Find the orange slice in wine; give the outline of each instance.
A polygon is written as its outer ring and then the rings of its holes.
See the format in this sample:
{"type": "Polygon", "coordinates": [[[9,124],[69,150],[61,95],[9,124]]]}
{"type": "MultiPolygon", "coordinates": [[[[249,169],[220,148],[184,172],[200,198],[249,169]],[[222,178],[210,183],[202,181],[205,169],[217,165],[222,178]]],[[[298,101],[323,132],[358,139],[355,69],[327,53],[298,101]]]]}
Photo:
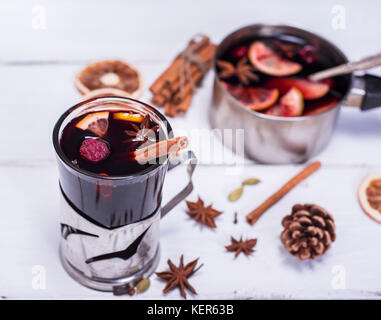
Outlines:
{"type": "Polygon", "coordinates": [[[302,67],[300,64],[283,58],[275,53],[273,50],[266,46],[263,42],[259,41],[255,41],[249,48],[248,56],[251,63],[260,71],[266,74],[274,76],[287,76],[295,74],[301,71],[302,67]]]}
{"type": "Polygon", "coordinates": [[[127,112],[118,112],[113,114],[113,118],[117,120],[122,120],[129,121],[137,123],[141,123],[144,118],[144,116],[140,114],[136,114],[127,112]]]}
{"type": "Polygon", "coordinates": [[[278,100],[279,94],[277,89],[266,89],[258,87],[245,87],[241,85],[235,85],[229,84],[222,82],[223,87],[235,98],[247,107],[255,111],[258,111],[266,109],[271,106],[278,100]]]}
{"type": "Polygon", "coordinates": [[[270,79],[263,85],[267,88],[277,88],[281,94],[284,94],[293,87],[294,87],[300,90],[305,100],[311,100],[320,98],[327,94],[330,88],[329,84],[326,82],[315,82],[302,78],[293,77],[289,78],[274,78],[270,79]]]}
{"type": "Polygon", "coordinates": [[[303,112],[304,108],[304,102],[302,93],[296,88],[292,88],[280,99],[279,103],[269,108],[265,113],[269,115],[288,117],[294,117],[301,116],[303,112]]]}
{"type": "Polygon", "coordinates": [[[109,116],[109,112],[105,111],[103,112],[98,112],[92,113],[87,115],[76,124],[76,127],[81,129],[84,130],[88,130],[100,137],[104,137],[106,135],[108,128],[109,122],[108,120],[109,116]]]}

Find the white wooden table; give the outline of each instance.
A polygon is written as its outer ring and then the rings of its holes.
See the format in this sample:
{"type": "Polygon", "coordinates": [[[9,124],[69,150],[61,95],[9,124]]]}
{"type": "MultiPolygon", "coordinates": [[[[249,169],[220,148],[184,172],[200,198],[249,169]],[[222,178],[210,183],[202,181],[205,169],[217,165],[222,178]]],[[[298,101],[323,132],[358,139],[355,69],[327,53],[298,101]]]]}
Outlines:
{"type": "MultiPolygon", "coordinates": [[[[51,136],[54,123],[62,112],[79,100],[73,84],[74,75],[90,61],[113,57],[129,60],[141,68],[147,88],[194,33],[205,32],[216,42],[238,27],[258,22],[275,21],[301,26],[319,33],[335,42],[353,59],[377,52],[381,35],[379,16],[381,5],[380,1],[342,1],[346,14],[346,29],[334,29],[331,24],[336,1],[321,0],[314,5],[306,1],[204,1],[37,1],[2,0],[0,4],[0,34],[2,41],[0,56],[0,92],[2,119],[0,127],[0,197],[2,206],[0,224],[0,296],[4,298],[144,299],[179,298],[178,290],[162,296],[163,283],[153,275],[151,287],[144,295],[132,297],[118,297],[84,288],[72,280],[61,267],[58,257],[59,230],[58,219],[58,178],[51,136]],[[36,286],[35,275],[45,270],[46,282],[36,286]],[[46,29],[38,29],[45,23],[35,19],[41,11],[46,13],[46,29]]],[[[198,194],[224,212],[216,221],[218,228],[214,231],[199,227],[185,215],[185,202],[175,208],[161,223],[162,258],[158,270],[166,270],[168,257],[176,262],[183,252],[187,261],[199,257],[204,267],[190,279],[199,294],[197,298],[381,298],[381,226],[366,216],[357,202],[356,191],[361,178],[368,172],[381,172],[381,109],[361,114],[358,110],[347,108],[341,114],[337,129],[331,143],[318,157],[324,167],[295,189],[265,214],[253,228],[245,222],[245,215],[301,168],[297,166],[266,166],[248,162],[241,172],[230,171],[229,166],[210,165],[196,138],[191,145],[202,160],[195,173],[195,190],[188,199],[196,200],[198,194]],[[312,262],[299,262],[283,249],[279,239],[281,218],[290,212],[291,206],[299,202],[311,202],[321,205],[333,214],[337,227],[337,240],[325,256],[312,262]],[[256,252],[250,257],[240,256],[236,259],[224,249],[231,236],[258,237],[256,252]],[[247,188],[241,200],[234,204],[227,202],[227,194],[245,178],[251,176],[259,177],[263,182],[257,186],[247,188]],[[233,224],[234,211],[238,212],[238,224],[233,224]]],[[[176,132],[197,128],[209,129],[208,112],[213,76],[211,72],[195,97],[187,116],[170,121],[176,132]]],[[[178,187],[174,179],[182,174],[181,169],[168,175],[163,201],[168,200],[178,187]]],[[[150,95],[147,90],[142,99],[149,102],[150,95]]]]}

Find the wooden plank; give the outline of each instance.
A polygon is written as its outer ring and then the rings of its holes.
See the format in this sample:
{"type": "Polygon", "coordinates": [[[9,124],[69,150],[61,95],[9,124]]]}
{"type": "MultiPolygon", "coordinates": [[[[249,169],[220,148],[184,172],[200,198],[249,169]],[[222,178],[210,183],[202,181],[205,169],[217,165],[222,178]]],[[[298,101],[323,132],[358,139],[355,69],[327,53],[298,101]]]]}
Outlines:
{"type": "MultiPolygon", "coordinates": [[[[186,260],[198,257],[205,266],[190,280],[200,294],[196,298],[359,298],[369,297],[379,298],[381,285],[381,260],[379,238],[379,225],[366,216],[359,207],[355,194],[360,179],[367,172],[367,168],[336,168],[324,167],[295,189],[265,214],[254,227],[249,226],[244,219],[246,213],[254,207],[280,184],[296,172],[297,168],[290,166],[281,166],[275,172],[272,167],[255,165],[246,167],[244,175],[226,176],[225,168],[200,166],[195,172],[195,190],[189,199],[194,201],[199,193],[207,204],[213,203],[216,208],[225,211],[216,221],[218,227],[215,231],[199,226],[184,213],[186,206],[183,202],[161,221],[161,237],[162,257],[158,270],[166,269],[166,259],[170,258],[176,261],[183,252],[186,260]],[[300,262],[286,252],[279,239],[282,217],[290,212],[291,205],[299,202],[313,202],[321,205],[333,214],[337,228],[337,239],[326,255],[312,262],[300,262]],[[258,237],[256,251],[252,257],[239,256],[236,260],[232,253],[226,252],[224,247],[232,236],[258,237]],[[260,184],[246,188],[242,198],[234,204],[227,201],[227,193],[247,176],[255,176],[263,180],[260,184]],[[332,287],[335,268],[342,268],[346,274],[346,289],[336,290],[332,287]],[[238,225],[233,224],[234,211],[238,211],[238,225]]],[[[0,255],[7,258],[2,261],[1,270],[8,277],[0,277],[0,295],[10,298],[113,298],[110,294],[96,292],[78,285],[65,274],[58,259],[59,228],[58,190],[55,162],[29,168],[6,166],[0,167],[0,174],[7,187],[2,189],[2,212],[0,242],[9,244],[0,246],[0,255]],[[42,265],[46,271],[46,290],[36,290],[31,286],[33,266],[42,265]]],[[[164,203],[179,189],[173,181],[182,181],[184,176],[183,167],[168,174],[164,198],[164,203]]],[[[164,284],[155,276],[151,276],[152,286],[148,292],[135,298],[161,299],[164,284]]],[[[177,290],[168,294],[166,298],[179,298],[177,290]]]]}

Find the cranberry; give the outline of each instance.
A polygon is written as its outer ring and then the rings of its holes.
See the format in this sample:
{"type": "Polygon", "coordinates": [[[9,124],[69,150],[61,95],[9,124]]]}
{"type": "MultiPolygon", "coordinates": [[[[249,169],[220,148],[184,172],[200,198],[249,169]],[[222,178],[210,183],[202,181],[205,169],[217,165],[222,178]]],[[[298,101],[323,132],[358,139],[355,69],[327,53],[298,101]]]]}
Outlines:
{"type": "Polygon", "coordinates": [[[231,54],[232,58],[236,59],[238,60],[243,58],[247,56],[248,52],[248,48],[245,46],[239,46],[232,49],[231,54]]]}
{"type": "Polygon", "coordinates": [[[299,54],[301,58],[305,63],[310,64],[311,64],[317,61],[317,57],[315,48],[314,47],[310,45],[306,45],[301,49],[299,50],[299,54]]]}
{"type": "Polygon", "coordinates": [[[108,156],[110,152],[107,144],[104,142],[100,140],[96,139],[87,139],[83,141],[79,151],[81,156],[88,161],[96,163],[103,160],[108,156]]]}

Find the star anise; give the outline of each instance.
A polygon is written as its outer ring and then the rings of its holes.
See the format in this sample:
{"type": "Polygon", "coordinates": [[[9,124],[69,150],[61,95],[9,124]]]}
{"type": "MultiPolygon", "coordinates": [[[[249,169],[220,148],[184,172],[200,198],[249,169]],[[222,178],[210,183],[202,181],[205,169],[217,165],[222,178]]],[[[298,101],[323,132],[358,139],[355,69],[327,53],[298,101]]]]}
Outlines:
{"type": "Polygon", "coordinates": [[[190,262],[184,266],[183,259],[183,255],[181,255],[180,262],[180,266],[178,267],[175,266],[169,258],[167,262],[171,270],[156,273],[157,276],[162,279],[168,281],[163,291],[164,294],[177,287],[179,287],[181,296],[186,300],[186,294],[185,289],[187,288],[192,294],[197,294],[196,290],[192,287],[188,281],[188,278],[200,269],[202,266],[201,264],[196,270],[195,268],[199,259],[194,260],[190,262]]]}
{"type": "Polygon", "coordinates": [[[258,80],[258,76],[253,72],[254,68],[247,62],[247,58],[245,57],[238,61],[237,65],[235,66],[230,62],[222,60],[217,60],[217,64],[220,69],[219,76],[223,79],[229,78],[235,75],[242,84],[247,85],[250,83],[250,80],[258,80]]]}
{"type": "Polygon", "coordinates": [[[156,134],[159,129],[158,125],[151,126],[150,115],[146,114],[139,126],[132,122],[130,122],[131,130],[124,130],[124,132],[131,137],[123,141],[125,143],[131,143],[129,147],[132,148],[145,143],[152,143],[156,142],[156,134]]]}
{"type": "Polygon", "coordinates": [[[229,245],[225,247],[228,251],[235,252],[235,257],[236,257],[242,252],[246,255],[248,256],[252,254],[255,250],[253,248],[256,244],[257,243],[257,239],[249,239],[245,241],[242,240],[242,236],[239,241],[237,240],[232,237],[231,238],[231,245],[229,245]]]}
{"type": "Polygon", "coordinates": [[[189,210],[185,212],[187,213],[187,215],[194,219],[196,221],[201,223],[202,224],[211,228],[216,228],[216,225],[214,219],[222,213],[221,211],[218,211],[213,208],[212,209],[212,205],[205,207],[204,202],[200,197],[198,197],[198,201],[194,202],[186,201],[189,210]]]}

